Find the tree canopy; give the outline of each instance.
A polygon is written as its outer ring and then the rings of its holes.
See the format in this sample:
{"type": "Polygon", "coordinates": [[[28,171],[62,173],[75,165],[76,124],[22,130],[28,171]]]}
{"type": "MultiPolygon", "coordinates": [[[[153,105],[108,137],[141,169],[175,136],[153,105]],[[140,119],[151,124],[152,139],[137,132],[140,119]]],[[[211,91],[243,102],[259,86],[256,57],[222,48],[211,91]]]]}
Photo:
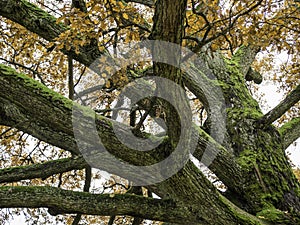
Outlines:
{"type": "Polygon", "coordinates": [[[300,197],[299,170],[294,171],[285,150],[300,137],[299,101],[300,97],[300,38],[300,2],[296,0],[213,1],[183,0],[74,0],[70,1],[24,0],[0,0],[1,27],[0,32],[0,148],[0,222],[4,224],[18,215],[29,224],[150,224],[241,224],[245,225],[300,224],[300,197]],[[259,89],[263,81],[273,81],[285,97],[276,107],[265,113],[259,89]]]}

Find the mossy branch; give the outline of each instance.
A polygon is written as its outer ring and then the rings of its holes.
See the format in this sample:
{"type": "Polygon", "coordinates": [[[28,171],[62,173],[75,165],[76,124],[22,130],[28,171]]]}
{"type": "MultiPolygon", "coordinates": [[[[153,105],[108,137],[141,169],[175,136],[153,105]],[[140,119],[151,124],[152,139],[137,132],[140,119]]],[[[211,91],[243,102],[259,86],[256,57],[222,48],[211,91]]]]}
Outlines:
{"type": "MultiPolygon", "coordinates": [[[[17,73],[14,69],[0,64],[0,82],[2,85],[2,90],[0,93],[0,124],[15,127],[36,137],[41,140],[76,154],[80,153],[73,134],[72,112],[73,102],[66,98],[47,88],[36,81],[22,74],[17,73]],[[28,120],[28,123],[20,123],[24,121],[28,120]],[[7,108],[8,104],[10,107],[9,111],[7,108]],[[19,96],[27,96],[22,98],[19,96]]],[[[224,205],[221,201],[220,196],[212,185],[191,162],[188,162],[181,171],[165,181],[149,187],[153,192],[185,202],[193,208],[193,214],[206,221],[206,224],[224,224],[224,221],[240,221],[239,216],[234,215],[235,213],[229,210],[223,209],[224,205]],[[223,218],[218,221],[214,221],[220,210],[223,212],[223,218]],[[215,202],[215,206],[210,206],[211,202],[215,202]],[[204,215],[199,215],[198,212],[203,212],[204,215]],[[196,193],[191,195],[187,193],[196,193]]],[[[155,149],[154,152],[141,152],[130,149],[122,144],[116,136],[112,127],[112,121],[104,117],[99,116],[93,117],[95,114],[90,108],[82,107],[83,111],[82,118],[92,118],[93,123],[97,123],[97,128],[98,134],[107,150],[116,157],[135,165],[152,164],[163,159],[167,151],[170,151],[167,140],[155,149]]],[[[229,174],[233,180],[238,179],[233,174],[236,167],[231,167],[232,163],[224,166],[223,163],[234,162],[229,159],[231,158],[224,149],[217,156],[212,165],[216,172],[224,173],[222,178],[229,174]]],[[[210,142],[213,148],[218,145],[208,134],[202,133],[198,130],[200,138],[199,146],[197,152],[201,158],[201,152],[210,142]]],[[[85,137],[84,144],[91,152],[92,157],[98,162],[97,155],[97,150],[95,140],[89,133],[84,133],[85,137]]],[[[99,168],[116,174],[120,173],[119,165],[115,164],[108,160],[101,161],[103,167],[99,168]]],[[[132,173],[136,178],[141,177],[145,177],[144,171],[140,169],[140,174],[132,173]]],[[[85,126],[88,124],[83,121],[80,126],[85,126]]],[[[80,210],[72,213],[84,213],[80,210]]],[[[254,224],[250,222],[247,223],[243,221],[243,224],[254,224]]],[[[21,195],[26,197],[26,192],[21,195]]],[[[125,171],[129,175],[131,171],[125,171]]],[[[226,177],[230,182],[230,176],[226,177]]],[[[133,215],[139,217],[143,217],[140,215],[133,215]]],[[[19,204],[15,207],[21,207],[19,204]]],[[[81,127],[77,128],[81,131],[81,127]]],[[[128,132],[125,130],[120,132],[128,132]]],[[[56,198],[56,202],[60,202],[56,198]]]]}
{"type": "Polygon", "coordinates": [[[21,180],[28,179],[40,178],[44,179],[52,175],[69,171],[73,170],[77,170],[84,169],[87,164],[86,164],[85,160],[81,157],[75,158],[68,158],[56,160],[49,161],[44,163],[30,165],[14,167],[0,169],[0,183],[16,182],[21,180]]]}
{"type": "Polygon", "coordinates": [[[245,77],[246,80],[249,81],[254,81],[254,83],[259,84],[261,84],[263,80],[263,78],[261,74],[253,69],[253,68],[250,67],[245,77]]]}
{"type": "Polygon", "coordinates": [[[189,210],[173,200],[165,200],[142,197],[143,196],[124,194],[95,194],[65,190],[53,187],[27,187],[5,186],[0,188],[0,208],[19,208],[23,207],[38,208],[42,207],[47,208],[52,215],[63,214],[69,214],[78,213],[92,215],[112,216],[115,215],[126,215],[135,216],[147,219],[171,222],[176,222],[194,224],[197,219],[189,210]]]}
{"type": "Polygon", "coordinates": [[[199,136],[198,143],[197,147],[193,155],[196,158],[200,161],[204,162],[206,161],[206,157],[210,157],[215,156],[215,158],[208,166],[209,169],[217,175],[217,176],[229,189],[237,191],[241,191],[241,187],[244,179],[241,169],[240,165],[236,161],[236,159],[232,153],[231,153],[220,144],[213,140],[206,132],[199,128],[195,128],[198,132],[199,136]]]}
{"type": "Polygon", "coordinates": [[[281,133],[283,140],[283,145],[284,149],[288,148],[290,144],[291,144],[295,141],[300,137],[300,117],[296,117],[291,120],[283,125],[279,128],[279,132],[281,133]]]}
{"type": "Polygon", "coordinates": [[[288,94],[284,100],[279,103],[276,107],[271,110],[260,119],[259,119],[258,123],[257,123],[259,127],[266,127],[273,123],[273,122],[279,118],[294,105],[300,100],[300,83],[295,89],[288,94]]]}

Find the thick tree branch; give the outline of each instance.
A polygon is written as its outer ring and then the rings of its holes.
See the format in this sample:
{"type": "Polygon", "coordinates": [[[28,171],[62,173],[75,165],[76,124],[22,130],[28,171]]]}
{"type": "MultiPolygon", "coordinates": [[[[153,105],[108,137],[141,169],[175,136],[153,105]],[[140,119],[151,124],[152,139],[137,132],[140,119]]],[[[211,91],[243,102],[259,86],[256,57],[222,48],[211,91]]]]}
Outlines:
{"type": "Polygon", "coordinates": [[[259,84],[261,84],[263,80],[263,78],[261,74],[250,67],[245,77],[246,81],[254,81],[254,83],[259,84]]]}
{"type": "Polygon", "coordinates": [[[281,133],[283,140],[283,145],[284,149],[288,148],[290,145],[300,137],[300,117],[295,117],[297,118],[294,118],[290,121],[286,123],[279,128],[279,132],[281,133]]]}
{"type": "Polygon", "coordinates": [[[210,136],[204,131],[200,128],[196,128],[199,136],[197,148],[193,154],[194,157],[201,161],[205,163],[206,161],[210,162],[209,157],[215,157],[213,161],[209,165],[208,163],[208,168],[217,175],[218,178],[231,190],[238,192],[242,192],[242,185],[244,178],[241,169],[234,156],[229,152],[221,145],[218,143],[210,136]]]}
{"type": "Polygon", "coordinates": [[[52,187],[14,187],[6,186],[4,187],[0,187],[0,208],[11,208],[20,207],[38,208],[42,207],[49,208],[49,212],[54,215],[59,214],[76,213],[92,215],[112,216],[113,215],[129,215],[154,220],[185,223],[194,224],[198,219],[186,208],[174,201],[170,200],[163,200],[143,197],[141,196],[124,194],[126,195],[92,194],[84,192],[79,192],[64,190],[52,187]]]}
{"type": "Polygon", "coordinates": [[[83,169],[88,165],[82,157],[78,157],[76,158],[69,158],[50,161],[44,163],[22,166],[0,169],[0,183],[9,182],[15,182],[26,179],[42,178],[43,179],[55,174],[67,172],[73,170],[79,170],[83,169]]]}
{"type": "MultiPolygon", "coordinates": [[[[207,53],[205,60],[204,58],[200,61],[196,54],[193,57],[189,58],[190,66],[188,69],[188,72],[183,74],[183,81],[185,85],[201,102],[204,106],[207,112],[209,112],[211,106],[219,103],[222,96],[216,93],[215,94],[216,90],[220,90],[220,94],[222,94],[221,89],[219,89],[218,84],[214,79],[213,81],[214,75],[214,71],[210,70],[210,65],[211,67],[215,66],[215,70],[222,71],[222,68],[225,68],[225,64],[223,64],[222,58],[215,58],[211,60],[207,53]],[[207,58],[209,62],[209,65],[205,64],[207,58]]],[[[217,75],[222,75],[220,73],[217,75]]]]}
{"type": "Polygon", "coordinates": [[[289,93],[283,101],[282,101],[274,108],[266,114],[260,119],[259,120],[257,124],[260,127],[266,127],[279,118],[294,105],[300,100],[300,83],[293,91],[289,93]]]}
{"type": "MultiPolygon", "coordinates": [[[[73,110],[73,106],[80,108],[82,115],[78,115],[78,125],[77,129],[81,130],[92,129],[91,123],[95,124],[95,116],[96,118],[96,125],[99,136],[104,146],[113,154],[123,160],[139,165],[146,163],[152,164],[156,161],[150,154],[156,155],[157,152],[146,153],[133,150],[127,147],[119,141],[112,126],[112,121],[107,118],[95,115],[95,112],[89,108],[80,106],[67,99],[26,76],[18,73],[14,70],[4,65],[0,65],[0,78],[1,84],[0,105],[0,124],[14,127],[27,133],[39,139],[77,155],[81,154],[75,139],[73,131],[73,110]]],[[[99,149],[99,140],[92,135],[85,135],[82,148],[90,150],[92,155],[94,150],[101,153],[99,149]]],[[[119,167],[117,164],[111,164],[107,159],[107,165],[103,165],[102,169],[105,168],[117,172],[119,167]]],[[[124,135],[128,134],[128,129],[121,124],[113,122],[119,124],[119,132],[124,135]]],[[[164,145],[162,147],[159,151],[163,151],[164,145]]],[[[147,139],[150,143],[152,139],[147,139]]],[[[157,139],[152,141],[157,143],[157,139]]],[[[95,161],[98,161],[96,156],[95,161]]]]}
{"type": "Polygon", "coordinates": [[[163,197],[170,197],[184,203],[188,204],[191,211],[203,212],[203,215],[201,215],[199,224],[211,224],[215,225],[234,224],[252,225],[254,224],[261,225],[265,223],[246,213],[234,205],[219,193],[207,179],[203,179],[203,175],[190,160],[180,171],[170,178],[163,182],[147,188],[149,188],[159,195],[163,189],[164,193],[168,193],[167,196],[161,195],[163,197]],[[199,191],[192,191],[197,190],[199,191]]]}

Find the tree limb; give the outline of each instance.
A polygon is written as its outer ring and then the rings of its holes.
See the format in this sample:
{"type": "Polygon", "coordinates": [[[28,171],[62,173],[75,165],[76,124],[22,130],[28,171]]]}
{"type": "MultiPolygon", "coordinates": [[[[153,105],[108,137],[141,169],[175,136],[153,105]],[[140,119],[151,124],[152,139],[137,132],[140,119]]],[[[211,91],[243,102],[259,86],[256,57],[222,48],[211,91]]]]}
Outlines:
{"type": "Polygon", "coordinates": [[[72,170],[79,170],[83,169],[88,165],[82,157],[78,157],[76,158],[69,158],[61,159],[45,162],[45,163],[14,167],[0,169],[0,183],[9,182],[16,182],[21,180],[28,179],[40,178],[44,179],[52,175],[65,172],[72,170]]]}
{"type": "Polygon", "coordinates": [[[281,133],[283,140],[283,145],[284,149],[288,148],[290,145],[300,137],[300,117],[295,117],[297,118],[292,118],[292,120],[286,123],[279,128],[279,132],[281,133]]]}
{"type": "Polygon", "coordinates": [[[254,83],[259,84],[261,84],[263,80],[263,78],[261,74],[253,69],[253,68],[250,67],[245,77],[246,81],[254,81],[254,83]]]}
{"type": "Polygon", "coordinates": [[[72,7],[76,8],[83,12],[87,12],[87,10],[85,0],[72,0],[72,7]]]}
{"type": "Polygon", "coordinates": [[[294,105],[300,100],[300,83],[293,91],[288,94],[284,100],[279,103],[276,107],[271,110],[260,119],[258,120],[257,125],[260,127],[266,127],[279,118],[294,105]]]}
{"type": "Polygon", "coordinates": [[[205,160],[210,161],[204,157],[215,157],[213,161],[208,165],[208,168],[231,190],[238,192],[242,192],[242,186],[244,178],[241,169],[234,156],[227,150],[223,146],[216,142],[213,138],[200,128],[196,128],[198,132],[199,136],[197,148],[193,154],[194,157],[201,161],[205,164],[205,160]],[[206,155],[204,154],[206,150],[206,155]]]}
{"type": "Polygon", "coordinates": [[[23,207],[36,208],[44,207],[49,209],[49,211],[52,215],[78,213],[82,214],[107,216],[114,215],[127,215],[162,221],[177,222],[193,224],[198,220],[189,210],[178,203],[174,201],[149,198],[136,195],[120,194],[92,194],[84,192],[78,192],[60,189],[53,187],[25,187],[5,186],[0,188],[0,208],[19,208],[23,207]]]}
{"type": "MultiPolygon", "coordinates": [[[[129,148],[119,141],[112,126],[112,120],[102,116],[96,115],[94,111],[87,107],[80,106],[68,99],[49,89],[37,82],[22,74],[19,74],[13,69],[4,65],[0,64],[0,78],[2,90],[0,94],[0,124],[17,128],[39,139],[77,155],[81,155],[74,137],[73,116],[73,107],[77,107],[83,110],[83,115],[78,116],[78,129],[93,129],[88,127],[90,122],[95,123],[96,116],[97,131],[102,142],[107,149],[113,154],[121,159],[132,163],[136,165],[149,164],[155,163],[156,160],[149,153],[136,151],[129,148]],[[19,97],[24,95],[24,99],[19,97]]],[[[95,152],[99,152],[99,141],[92,135],[85,135],[85,140],[82,140],[85,149],[90,149],[91,153],[95,152]]],[[[128,133],[128,128],[118,122],[114,122],[120,126],[118,131],[122,134],[128,133]]],[[[102,169],[106,167],[118,171],[119,165],[113,165],[107,161],[107,166],[103,165],[102,169]]],[[[159,152],[164,150],[163,144],[159,152]]],[[[152,141],[157,143],[157,139],[152,141]]],[[[93,160],[97,161],[97,157],[93,160]]],[[[153,140],[150,137],[149,141],[153,140]]],[[[151,153],[154,154],[158,152],[151,153]]]]}

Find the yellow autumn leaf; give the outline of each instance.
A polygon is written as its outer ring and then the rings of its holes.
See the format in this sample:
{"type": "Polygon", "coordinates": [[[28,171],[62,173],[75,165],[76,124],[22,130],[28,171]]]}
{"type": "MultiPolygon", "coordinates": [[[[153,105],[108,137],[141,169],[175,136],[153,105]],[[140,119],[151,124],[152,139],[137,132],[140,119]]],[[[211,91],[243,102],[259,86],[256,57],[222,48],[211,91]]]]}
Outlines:
{"type": "Polygon", "coordinates": [[[124,19],[129,19],[128,14],[126,13],[124,13],[122,14],[124,19]]]}

